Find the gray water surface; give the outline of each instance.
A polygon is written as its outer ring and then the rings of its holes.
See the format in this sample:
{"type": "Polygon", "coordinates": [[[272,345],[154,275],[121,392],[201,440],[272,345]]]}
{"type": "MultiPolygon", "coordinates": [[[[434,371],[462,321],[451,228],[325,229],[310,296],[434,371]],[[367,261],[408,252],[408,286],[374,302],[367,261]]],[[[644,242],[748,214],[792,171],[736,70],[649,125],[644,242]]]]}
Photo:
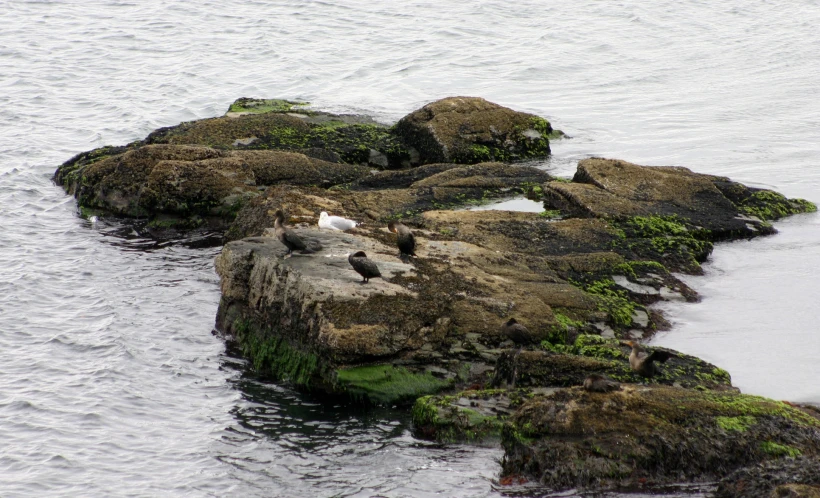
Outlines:
{"type": "MultiPolygon", "coordinates": [[[[554,157],[537,165],[555,175],[571,176],[579,159],[595,155],[657,165],[679,165],[820,202],[820,99],[815,98],[820,82],[820,6],[814,1],[655,2],[641,6],[586,1],[549,4],[533,1],[430,2],[318,1],[7,1],[0,6],[0,401],[0,496],[501,496],[495,483],[502,451],[496,448],[441,446],[413,439],[405,414],[337,406],[256,379],[212,331],[219,293],[212,260],[220,248],[142,240],[126,225],[101,218],[95,224],[78,216],[74,201],[49,180],[58,165],[80,151],[137,140],[159,127],[222,114],[237,97],[306,99],[325,111],[366,113],[388,123],[434,99],[454,95],[476,96],[546,117],[574,138],[552,143],[554,157]]],[[[797,401],[820,401],[819,312],[814,285],[820,265],[820,217],[812,213],[774,224],[782,233],[763,239],[718,245],[703,277],[686,277],[703,296],[702,303],[663,305],[674,326],[655,342],[699,355],[729,370],[743,391],[797,401]]]]}

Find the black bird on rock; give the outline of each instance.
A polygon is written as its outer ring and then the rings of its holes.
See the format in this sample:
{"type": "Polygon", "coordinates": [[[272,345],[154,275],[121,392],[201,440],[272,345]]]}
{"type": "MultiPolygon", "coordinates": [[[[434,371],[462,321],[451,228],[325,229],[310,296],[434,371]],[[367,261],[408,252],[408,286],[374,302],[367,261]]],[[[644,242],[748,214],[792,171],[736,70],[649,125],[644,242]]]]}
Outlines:
{"type": "Polygon", "coordinates": [[[362,283],[368,283],[369,279],[372,278],[381,277],[380,271],[377,266],[372,260],[368,259],[366,253],[362,251],[357,252],[349,255],[348,260],[355,271],[363,277],[362,283]]]}
{"type": "Polygon", "coordinates": [[[608,392],[622,389],[621,388],[620,383],[611,380],[601,375],[593,373],[586,377],[583,384],[583,388],[587,391],[592,392],[608,392]]]}
{"type": "Polygon", "coordinates": [[[526,327],[518,322],[515,318],[511,318],[501,326],[501,333],[518,345],[532,343],[532,336],[526,327]]]}
{"type": "Polygon", "coordinates": [[[658,350],[648,353],[641,345],[634,341],[625,341],[621,343],[632,348],[629,358],[629,362],[631,369],[640,375],[649,378],[659,373],[655,362],[665,363],[669,358],[676,356],[672,353],[668,351],[658,350]]]}
{"type": "Polygon", "coordinates": [[[277,238],[281,242],[287,247],[288,251],[286,257],[292,254],[293,250],[298,250],[304,253],[312,253],[322,248],[321,246],[309,248],[303,240],[294,232],[285,225],[285,218],[281,209],[275,212],[274,230],[277,238]]]}
{"type": "Polygon", "coordinates": [[[415,251],[416,244],[415,239],[410,229],[403,224],[398,222],[391,221],[388,225],[388,230],[397,234],[397,244],[400,251],[400,257],[403,259],[409,256],[416,256],[415,251]]]}

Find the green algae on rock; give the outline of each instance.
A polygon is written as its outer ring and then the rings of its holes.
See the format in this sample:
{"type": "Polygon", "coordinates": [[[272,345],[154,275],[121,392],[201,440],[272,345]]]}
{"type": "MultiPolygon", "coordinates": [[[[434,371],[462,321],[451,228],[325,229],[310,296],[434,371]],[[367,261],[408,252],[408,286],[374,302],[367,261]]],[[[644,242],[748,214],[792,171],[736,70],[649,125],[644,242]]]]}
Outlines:
{"type": "Polygon", "coordinates": [[[309,105],[309,102],[295,101],[280,99],[267,99],[239,98],[229,106],[226,116],[233,117],[240,114],[260,114],[270,112],[289,112],[295,110],[300,110],[309,105]]]}
{"type": "Polygon", "coordinates": [[[336,369],[336,381],[338,389],[351,397],[386,405],[412,402],[421,396],[439,391],[449,387],[453,384],[453,380],[436,377],[429,372],[413,372],[403,367],[391,365],[371,365],[336,369]]]}
{"type": "Polygon", "coordinates": [[[414,431],[420,437],[441,442],[455,442],[462,441],[478,443],[500,438],[504,421],[524,399],[532,395],[530,390],[490,390],[465,391],[452,395],[443,395],[439,396],[429,395],[418,398],[413,406],[412,413],[414,431]]]}

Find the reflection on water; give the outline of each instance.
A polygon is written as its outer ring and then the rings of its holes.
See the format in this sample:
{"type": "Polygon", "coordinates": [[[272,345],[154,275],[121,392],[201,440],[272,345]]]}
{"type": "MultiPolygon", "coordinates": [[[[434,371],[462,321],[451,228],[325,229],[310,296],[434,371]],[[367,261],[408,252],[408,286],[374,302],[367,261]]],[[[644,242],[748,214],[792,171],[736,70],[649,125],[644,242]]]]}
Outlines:
{"type": "Polygon", "coordinates": [[[231,411],[236,421],[214,447],[220,461],[230,464],[233,477],[247,482],[255,493],[265,497],[275,492],[278,496],[404,496],[501,496],[492,490],[492,480],[499,475],[501,451],[497,448],[439,444],[416,439],[412,436],[408,410],[385,407],[366,407],[337,400],[324,399],[320,394],[297,393],[285,387],[267,383],[246,371],[245,362],[231,353],[225,359],[225,368],[238,372],[231,383],[242,395],[231,411]]]}

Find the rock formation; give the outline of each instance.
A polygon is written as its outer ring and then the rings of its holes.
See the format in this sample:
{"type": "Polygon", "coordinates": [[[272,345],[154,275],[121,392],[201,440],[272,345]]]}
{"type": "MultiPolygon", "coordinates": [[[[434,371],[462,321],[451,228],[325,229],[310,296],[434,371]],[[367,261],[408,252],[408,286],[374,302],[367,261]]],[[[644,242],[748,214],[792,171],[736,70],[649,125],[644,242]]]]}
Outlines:
{"type": "MultiPolygon", "coordinates": [[[[820,452],[820,421],[814,411],[737,393],[727,372],[699,359],[673,351],[656,376],[644,379],[629,367],[629,350],[620,340],[640,341],[668,324],[650,305],[663,299],[696,301],[699,296],[673,273],[698,274],[716,242],[776,233],[769,220],[816,209],[811,203],[679,167],[647,167],[612,159],[582,159],[573,180],[558,179],[537,168],[501,162],[549,155],[549,139],[560,136],[545,119],[474,98],[454,97],[428,104],[389,127],[360,116],[333,115],[310,110],[300,102],[240,98],[225,116],[159,129],[140,142],[81,153],[58,168],[54,179],[76,197],[82,211],[141,218],[154,226],[223,228],[227,242],[215,262],[222,293],[216,321],[217,330],[239,346],[257,373],[298,386],[364,402],[412,406],[416,434],[445,441],[501,438],[505,449],[504,476],[524,475],[552,489],[613,487],[636,484],[727,479],[721,487],[729,497],[757,474],[742,469],[765,464],[788,473],[781,459],[799,456],[815,462],[820,452]],[[321,244],[321,252],[290,257],[272,229],[278,209],[288,214],[287,223],[298,237],[321,244]],[[464,210],[473,204],[522,195],[545,203],[544,213],[464,210]],[[417,257],[405,262],[396,255],[395,238],[385,226],[398,220],[414,232],[417,257]],[[382,276],[362,285],[347,256],[363,250],[382,276]],[[322,211],[362,222],[351,232],[320,230],[316,225],[322,211]],[[623,387],[615,392],[587,392],[581,387],[590,375],[605,375],[623,387]],[[499,325],[514,317],[527,325],[528,344],[515,344],[499,325]]],[[[777,482],[785,493],[790,485],[816,486],[810,474],[777,482]]]]}

